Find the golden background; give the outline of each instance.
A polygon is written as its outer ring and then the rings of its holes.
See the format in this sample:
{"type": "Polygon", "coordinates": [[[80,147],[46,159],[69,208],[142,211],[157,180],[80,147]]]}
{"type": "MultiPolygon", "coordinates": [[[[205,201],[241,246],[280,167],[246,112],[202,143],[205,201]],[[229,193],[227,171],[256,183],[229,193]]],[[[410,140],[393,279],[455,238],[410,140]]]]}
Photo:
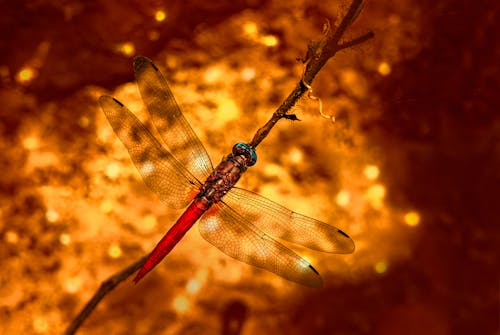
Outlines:
{"type": "MultiPolygon", "coordinates": [[[[302,122],[281,121],[258,148],[258,163],[241,178],[238,185],[260,193],[292,209],[338,226],[353,238],[357,247],[353,255],[328,255],[291,246],[311,261],[325,279],[322,290],[303,287],[228,257],[202,239],[193,228],[166,259],[137,286],[127,280],[104,299],[80,330],[81,334],[497,334],[499,321],[498,207],[499,163],[498,71],[499,47],[493,38],[500,11],[495,1],[369,1],[355,24],[345,35],[346,41],[372,29],[376,38],[336,55],[313,81],[314,94],[322,99],[324,113],[336,116],[335,124],[320,116],[317,101],[304,99],[294,111],[302,122]],[[332,221],[340,213],[343,220],[332,221]]],[[[133,79],[132,58],[139,53],[152,59],[167,78],[179,104],[216,165],[237,141],[249,141],[300,79],[303,66],[294,59],[305,55],[308,41],[320,38],[325,19],[339,22],[349,3],[341,1],[252,0],[227,2],[175,1],[41,1],[1,2],[0,109],[0,334],[60,334],[105,279],[147,253],[182,212],[165,208],[143,182],[97,104],[100,94],[113,94],[146,122],[147,117],[133,79]]]]}

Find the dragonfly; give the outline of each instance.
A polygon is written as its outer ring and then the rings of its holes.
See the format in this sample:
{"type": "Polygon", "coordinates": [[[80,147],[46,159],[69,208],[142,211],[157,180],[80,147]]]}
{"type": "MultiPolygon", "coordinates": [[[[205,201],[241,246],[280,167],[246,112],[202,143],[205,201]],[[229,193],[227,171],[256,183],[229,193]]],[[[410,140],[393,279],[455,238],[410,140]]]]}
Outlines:
{"type": "Polygon", "coordinates": [[[134,278],[135,284],[163,260],[196,222],[203,238],[226,254],[238,260],[274,273],[288,280],[310,287],[321,287],[323,282],[319,272],[305,259],[277,240],[282,240],[323,252],[345,254],[354,252],[354,242],[345,232],[328,224],[292,211],[254,192],[234,186],[243,173],[257,162],[256,149],[244,142],[236,143],[229,154],[214,168],[206,150],[181,111],[165,79],[155,64],[146,57],[136,56],[133,63],[135,78],[143,101],[151,117],[152,122],[163,143],[123,104],[113,97],[105,95],[99,98],[99,102],[114,131],[127,149],[132,160],[147,186],[158,195],[161,201],[170,208],[178,209],[187,208],[154,248],[134,278]]]}

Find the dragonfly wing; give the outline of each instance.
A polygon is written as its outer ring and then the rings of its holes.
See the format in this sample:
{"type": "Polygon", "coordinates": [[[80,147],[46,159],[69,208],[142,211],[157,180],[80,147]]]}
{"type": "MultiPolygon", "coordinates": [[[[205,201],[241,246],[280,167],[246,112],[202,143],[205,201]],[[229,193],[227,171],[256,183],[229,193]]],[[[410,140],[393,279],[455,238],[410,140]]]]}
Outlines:
{"type": "Polygon", "coordinates": [[[322,279],[318,272],[313,268],[311,264],[288,248],[276,241],[249,222],[226,204],[219,202],[212,207],[199,221],[199,227],[201,235],[209,242],[226,254],[240,261],[268,270],[284,278],[307,286],[316,287],[322,287],[322,279]]]}
{"type": "MultiPolygon", "coordinates": [[[[233,187],[225,196],[223,200],[232,208],[242,215],[260,229],[272,236],[278,238],[307,247],[307,248],[320,251],[334,253],[352,253],[355,247],[352,239],[345,233],[342,230],[320,221],[294,212],[256,193],[244,189],[233,187]]],[[[338,219],[341,220],[340,213],[338,219]]]]}
{"type": "Polygon", "coordinates": [[[163,148],[159,142],[151,133],[137,118],[132,112],[117,100],[109,96],[102,96],[99,100],[101,106],[113,129],[128,150],[132,160],[142,176],[146,184],[154,191],[159,194],[161,200],[170,207],[177,208],[183,208],[191,201],[194,195],[193,190],[199,183],[172,154],[163,148]]]}
{"type": "Polygon", "coordinates": [[[134,59],[134,71],[138,86],[143,100],[148,110],[152,117],[154,125],[173,156],[200,181],[204,181],[213,170],[211,161],[205,149],[179,108],[169,87],[166,81],[156,66],[147,57],[139,56],[134,59]]]}

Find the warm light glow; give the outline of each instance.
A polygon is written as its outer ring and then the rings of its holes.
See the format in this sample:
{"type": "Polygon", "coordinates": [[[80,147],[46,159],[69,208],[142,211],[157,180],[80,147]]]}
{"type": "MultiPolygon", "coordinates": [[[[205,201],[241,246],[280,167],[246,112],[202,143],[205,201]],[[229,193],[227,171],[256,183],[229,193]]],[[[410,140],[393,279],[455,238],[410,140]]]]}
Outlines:
{"type": "Polygon", "coordinates": [[[201,284],[199,280],[195,279],[192,279],[188,281],[186,285],[186,292],[193,295],[197,293],[198,293],[201,288],[201,284]]]}
{"type": "Polygon", "coordinates": [[[122,255],[122,250],[119,244],[115,243],[111,244],[108,250],[108,255],[112,258],[120,258],[122,255]]]}
{"type": "Polygon", "coordinates": [[[29,82],[34,79],[34,78],[36,75],[36,70],[30,67],[24,67],[17,73],[16,77],[16,81],[22,84],[28,83],[29,82]]]}
{"type": "Polygon", "coordinates": [[[381,62],[378,67],[378,71],[381,75],[385,76],[391,73],[391,69],[390,65],[386,62],[381,62]]]}
{"type": "Polygon", "coordinates": [[[100,211],[105,214],[106,214],[110,213],[113,209],[113,204],[111,200],[106,199],[106,200],[103,201],[100,206],[100,211]]]}
{"type": "Polygon", "coordinates": [[[80,289],[82,285],[82,278],[78,276],[72,278],[70,278],[65,281],[63,285],[66,292],[71,293],[73,294],[78,292],[80,289]]]}
{"type": "Polygon", "coordinates": [[[66,246],[70,244],[71,242],[71,236],[69,234],[65,233],[61,233],[59,237],[59,241],[61,244],[66,246]]]}
{"type": "Polygon", "coordinates": [[[17,232],[10,230],[8,230],[5,234],[5,240],[7,243],[14,244],[18,243],[19,239],[17,232]]]}
{"type": "Polygon", "coordinates": [[[380,172],[378,167],[375,165],[367,165],[364,170],[364,174],[368,179],[373,180],[377,179],[379,175],[380,172]]]}
{"type": "Polygon", "coordinates": [[[156,10],[155,16],[155,20],[159,22],[160,22],[164,21],[166,17],[166,13],[162,10],[158,10],[157,12],[156,10]]]}
{"type": "Polygon", "coordinates": [[[415,211],[410,211],[404,215],[404,219],[405,223],[409,226],[417,226],[420,222],[420,215],[415,211]]]}
{"type": "Polygon", "coordinates": [[[377,274],[382,274],[386,272],[388,268],[388,265],[386,261],[380,261],[376,263],[374,267],[375,272],[379,273],[377,274]]]}
{"type": "Polygon", "coordinates": [[[278,38],[273,35],[266,35],[261,38],[261,43],[269,47],[273,47],[277,46],[279,41],[278,38]]]}
{"type": "Polygon", "coordinates": [[[28,137],[23,140],[23,145],[25,149],[29,150],[33,150],[38,148],[39,146],[39,142],[38,138],[34,137],[28,137]]]}
{"type": "Polygon", "coordinates": [[[44,317],[40,316],[36,316],[33,321],[33,327],[36,333],[46,333],[49,329],[49,325],[47,321],[44,317]]]}
{"type": "Polygon", "coordinates": [[[350,195],[349,191],[345,190],[341,190],[337,195],[336,199],[336,203],[340,206],[344,207],[348,205],[350,202],[350,195]]]}
{"type": "Polygon", "coordinates": [[[190,307],[190,303],[187,297],[183,295],[178,295],[180,296],[175,297],[172,303],[172,305],[175,311],[182,314],[183,313],[185,313],[189,308],[190,307]]]}
{"type": "Polygon", "coordinates": [[[238,107],[234,101],[232,99],[224,97],[218,97],[217,101],[216,101],[218,105],[217,112],[217,117],[219,121],[225,122],[237,119],[239,116],[239,111],[238,107]]]}
{"type": "Polygon", "coordinates": [[[157,224],[157,220],[155,216],[151,215],[148,215],[143,218],[142,225],[146,230],[152,230],[157,224]]]}
{"type": "Polygon", "coordinates": [[[135,52],[135,47],[133,43],[129,42],[127,42],[120,44],[118,47],[118,51],[127,56],[132,56],[135,52]]]}
{"type": "Polygon", "coordinates": [[[78,123],[82,128],[87,128],[89,126],[90,122],[89,118],[87,116],[83,116],[79,118],[78,123]]]}
{"type": "Polygon", "coordinates": [[[105,171],[105,175],[111,179],[116,179],[120,174],[121,169],[120,165],[116,162],[111,162],[111,163],[107,165],[105,171]]]}
{"type": "Polygon", "coordinates": [[[222,68],[221,67],[213,66],[206,70],[203,76],[203,78],[206,83],[212,84],[217,82],[221,80],[224,76],[224,72],[222,68]]]}
{"type": "Polygon", "coordinates": [[[242,80],[247,81],[253,80],[255,78],[256,74],[256,73],[255,69],[247,67],[242,70],[241,75],[242,80]]]}
{"type": "Polygon", "coordinates": [[[254,22],[248,22],[243,25],[243,32],[251,37],[255,37],[258,33],[258,28],[256,23],[254,22]]]}
{"type": "Polygon", "coordinates": [[[382,202],[385,196],[386,191],[385,187],[381,184],[375,184],[368,189],[366,193],[366,196],[368,200],[373,207],[378,209],[382,207],[382,202]]]}
{"type": "Polygon", "coordinates": [[[49,222],[53,223],[59,220],[60,216],[58,212],[56,210],[52,209],[48,209],[46,212],[46,218],[49,222]]]}
{"type": "Polygon", "coordinates": [[[298,164],[302,162],[303,158],[303,154],[301,150],[297,148],[292,148],[292,149],[289,154],[290,161],[293,163],[298,164]]]}

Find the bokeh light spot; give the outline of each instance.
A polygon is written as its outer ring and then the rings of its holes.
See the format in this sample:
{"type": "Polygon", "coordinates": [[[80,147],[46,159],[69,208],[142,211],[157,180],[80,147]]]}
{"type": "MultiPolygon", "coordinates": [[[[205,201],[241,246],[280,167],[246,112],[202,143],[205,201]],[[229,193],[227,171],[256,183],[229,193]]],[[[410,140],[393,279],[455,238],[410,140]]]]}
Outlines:
{"type": "Polygon", "coordinates": [[[83,116],[79,118],[78,123],[82,128],[87,128],[89,126],[90,122],[89,118],[87,116],[83,116]]]}
{"type": "Polygon", "coordinates": [[[44,317],[40,316],[36,316],[33,321],[33,327],[36,333],[44,333],[48,331],[49,330],[49,326],[48,322],[44,317]]]}
{"type": "Polygon", "coordinates": [[[111,162],[111,163],[107,165],[105,171],[105,175],[111,179],[116,179],[120,174],[121,169],[119,164],[116,162],[111,162]]]}
{"type": "Polygon", "coordinates": [[[23,145],[25,149],[29,150],[33,150],[38,148],[39,146],[39,142],[38,138],[34,137],[28,137],[23,140],[23,145]]]}
{"type": "Polygon", "coordinates": [[[79,291],[82,285],[82,281],[81,277],[78,276],[67,279],[64,283],[64,288],[66,292],[71,293],[75,293],[79,291]]]}
{"type": "Polygon", "coordinates": [[[111,200],[106,199],[106,200],[103,201],[100,206],[100,211],[105,214],[106,214],[110,213],[113,209],[113,204],[111,200]]]}
{"type": "Polygon", "coordinates": [[[61,233],[59,236],[59,241],[61,244],[66,246],[70,244],[71,242],[71,235],[70,235],[67,233],[61,233]]]}
{"type": "Polygon", "coordinates": [[[187,282],[186,287],[186,292],[193,295],[197,293],[198,293],[201,288],[201,284],[199,280],[197,279],[191,279],[187,282]]]}
{"type": "Polygon", "coordinates": [[[261,43],[269,47],[273,47],[277,46],[279,41],[277,37],[273,35],[266,35],[261,38],[261,43]]]}
{"type": "Polygon", "coordinates": [[[185,295],[180,295],[176,297],[175,297],[172,303],[172,305],[175,311],[182,314],[186,312],[189,308],[190,307],[190,303],[188,299],[185,295]]]}
{"type": "Polygon", "coordinates": [[[232,99],[225,97],[219,97],[217,102],[218,106],[217,111],[217,117],[219,121],[225,122],[237,119],[239,116],[239,110],[236,104],[232,99]]]}
{"type": "Polygon", "coordinates": [[[5,234],[5,241],[8,243],[13,244],[17,244],[19,240],[19,236],[16,231],[8,230],[5,234]]]}
{"type": "Polygon", "coordinates": [[[345,190],[341,190],[337,195],[336,199],[336,203],[340,206],[344,207],[348,205],[350,202],[350,195],[349,191],[345,190]]]}
{"type": "Polygon", "coordinates": [[[59,220],[60,216],[60,215],[56,210],[52,209],[48,209],[46,212],[46,218],[49,222],[53,223],[59,220]]]}
{"type": "Polygon", "coordinates": [[[292,148],[292,149],[289,153],[289,157],[291,162],[297,164],[301,163],[303,159],[303,154],[301,150],[297,148],[292,148]]]}
{"type": "Polygon", "coordinates": [[[256,75],[256,73],[255,69],[249,67],[242,69],[241,76],[242,80],[247,81],[247,82],[254,79],[256,75]]]}
{"type": "Polygon", "coordinates": [[[36,70],[30,67],[24,67],[17,73],[16,77],[16,81],[22,84],[24,84],[28,83],[32,80],[33,80],[36,75],[36,70]]]}
{"type": "Polygon", "coordinates": [[[112,258],[117,259],[115,258],[120,258],[122,255],[122,250],[119,244],[115,243],[111,244],[108,250],[108,255],[112,258]]]}
{"type": "Polygon", "coordinates": [[[390,65],[386,62],[381,62],[378,67],[378,71],[381,75],[385,76],[391,73],[391,69],[390,65]]]}
{"type": "Polygon", "coordinates": [[[256,23],[249,21],[251,22],[247,22],[243,25],[243,29],[244,33],[250,37],[256,37],[258,33],[258,28],[256,23]]]}
{"type": "Polygon", "coordinates": [[[166,18],[166,13],[162,10],[157,10],[155,13],[155,20],[159,22],[161,22],[165,20],[166,18]]]}
{"type": "Polygon", "coordinates": [[[379,168],[375,165],[367,165],[364,170],[364,174],[368,179],[373,180],[377,179],[380,173],[380,172],[379,168]]]}
{"type": "Polygon", "coordinates": [[[417,226],[420,222],[420,215],[415,211],[410,211],[404,215],[404,219],[405,223],[409,226],[417,226]]]}
{"type": "Polygon", "coordinates": [[[374,208],[379,209],[381,208],[383,203],[382,202],[385,196],[386,192],[386,191],[385,187],[381,184],[375,184],[368,189],[366,193],[366,197],[367,199],[374,208]]]}
{"type": "Polygon", "coordinates": [[[143,228],[147,230],[151,230],[155,228],[157,224],[157,220],[155,216],[151,215],[148,215],[143,218],[142,223],[143,228]]]}
{"type": "Polygon", "coordinates": [[[203,77],[204,81],[209,84],[213,84],[221,80],[222,80],[223,76],[224,76],[224,72],[222,68],[215,66],[213,66],[206,70],[203,77]]]}
{"type": "Polygon", "coordinates": [[[387,271],[388,267],[388,265],[386,261],[379,261],[374,265],[374,269],[376,273],[381,274],[385,273],[387,271]]]}
{"type": "Polygon", "coordinates": [[[135,47],[133,43],[129,42],[124,42],[126,43],[119,44],[117,48],[118,51],[126,56],[132,56],[135,52],[135,47]]]}

